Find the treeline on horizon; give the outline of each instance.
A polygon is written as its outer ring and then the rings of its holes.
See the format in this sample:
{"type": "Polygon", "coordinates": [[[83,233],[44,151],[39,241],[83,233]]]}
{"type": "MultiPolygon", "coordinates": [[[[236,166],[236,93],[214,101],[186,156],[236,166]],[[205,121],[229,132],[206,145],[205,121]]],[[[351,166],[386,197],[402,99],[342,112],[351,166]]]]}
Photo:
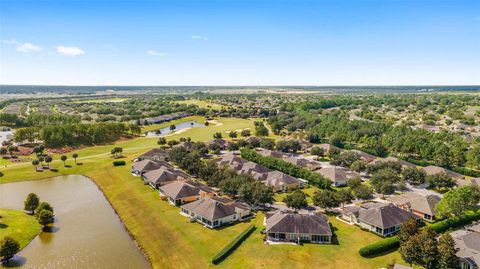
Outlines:
{"type": "Polygon", "coordinates": [[[0,85],[0,92],[8,94],[23,93],[61,93],[84,94],[91,94],[100,91],[105,91],[109,90],[116,91],[142,91],[168,93],[169,92],[191,92],[223,90],[273,90],[271,89],[285,90],[329,91],[348,92],[397,92],[452,91],[480,91],[480,85],[437,86],[431,85],[405,86],[371,86],[367,85],[351,86],[294,86],[290,85],[282,86],[195,86],[130,86],[116,86],[112,85],[92,86],[79,86],[57,85],[0,85]]]}

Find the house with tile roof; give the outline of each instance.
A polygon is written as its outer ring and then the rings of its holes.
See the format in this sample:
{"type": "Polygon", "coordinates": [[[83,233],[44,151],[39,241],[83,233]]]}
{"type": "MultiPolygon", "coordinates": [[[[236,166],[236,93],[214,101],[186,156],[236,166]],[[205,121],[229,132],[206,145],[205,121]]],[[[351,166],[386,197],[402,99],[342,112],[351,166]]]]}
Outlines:
{"type": "Polygon", "coordinates": [[[267,213],[265,221],[266,227],[266,235],[267,241],[278,242],[293,242],[295,243],[306,242],[322,244],[330,244],[332,241],[332,232],[329,224],[328,217],[322,214],[304,214],[278,211],[273,213],[267,213]]]}
{"type": "Polygon", "coordinates": [[[412,213],[426,221],[435,221],[435,207],[439,202],[441,198],[436,195],[425,195],[413,192],[401,193],[403,194],[391,196],[386,198],[388,202],[402,209],[412,213]]]}
{"type": "Polygon", "coordinates": [[[189,180],[183,181],[174,181],[168,184],[159,187],[160,196],[166,198],[171,204],[176,205],[180,205],[195,201],[207,197],[212,197],[216,194],[211,188],[205,185],[195,181],[189,180]]]}
{"type": "Polygon", "coordinates": [[[339,216],[341,219],[353,224],[355,224],[365,229],[382,236],[389,236],[395,234],[400,230],[400,226],[407,220],[412,218],[419,219],[416,215],[401,209],[391,204],[379,203],[366,203],[359,206],[348,206],[344,208],[339,216]]]}
{"type": "Polygon", "coordinates": [[[215,196],[210,197],[205,197],[193,202],[181,206],[181,214],[190,218],[191,222],[196,221],[209,228],[215,228],[235,222],[244,220],[252,216],[251,208],[246,204],[237,202],[230,199],[215,196]]]}
{"type": "Polygon", "coordinates": [[[460,261],[460,265],[459,268],[464,269],[480,269],[480,222],[477,223],[469,226],[467,226],[463,229],[455,231],[450,233],[455,243],[455,247],[459,250],[456,254],[460,261]]]}

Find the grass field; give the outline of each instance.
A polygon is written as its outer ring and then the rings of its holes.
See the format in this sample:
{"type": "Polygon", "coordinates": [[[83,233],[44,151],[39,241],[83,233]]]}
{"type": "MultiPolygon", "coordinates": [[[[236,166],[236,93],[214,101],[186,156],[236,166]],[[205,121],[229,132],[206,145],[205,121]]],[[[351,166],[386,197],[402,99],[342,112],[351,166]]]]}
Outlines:
{"type": "MultiPolygon", "coordinates": [[[[130,160],[151,148],[156,146],[156,138],[139,138],[132,140],[119,142],[114,145],[123,147],[128,166],[114,167],[109,153],[113,145],[97,146],[78,150],[80,165],[75,165],[71,159],[66,162],[72,167],[66,169],[56,156],[53,165],[58,171],[35,172],[32,164],[12,165],[1,171],[5,174],[0,179],[0,183],[46,178],[62,174],[80,174],[88,176],[98,185],[121,218],[127,228],[147,254],[154,268],[193,268],[197,269],[213,267],[218,268],[277,268],[285,266],[296,268],[379,268],[400,259],[398,252],[370,259],[363,258],[357,253],[359,248],[380,238],[372,234],[362,231],[357,227],[348,225],[334,219],[331,220],[339,242],[339,245],[310,245],[298,246],[282,245],[268,246],[263,244],[262,236],[259,232],[263,227],[263,217],[261,213],[249,222],[238,224],[217,230],[210,230],[197,223],[189,223],[187,219],[179,214],[179,209],[160,199],[157,192],[146,186],[137,178],[130,174],[130,160]],[[211,258],[252,222],[258,224],[258,229],[229,257],[218,266],[210,265],[211,258]]],[[[222,118],[217,120],[219,124],[201,128],[190,129],[180,134],[170,135],[167,139],[175,139],[188,136],[197,141],[211,140],[213,133],[246,128],[253,128],[253,120],[222,118]]]]}
{"type": "Polygon", "coordinates": [[[192,99],[187,100],[177,101],[177,103],[189,105],[192,104],[196,105],[201,108],[209,108],[213,109],[218,110],[222,108],[222,105],[215,103],[202,100],[192,99]]]}
{"type": "Polygon", "coordinates": [[[10,236],[19,242],[21,248],[24,248],[34,237],[40,233],[41,228],[37,221],[34,217],[29,215],[24,212],[16,210],[4,209],[0,209],[0,241],[6,236],[10,236]]]}

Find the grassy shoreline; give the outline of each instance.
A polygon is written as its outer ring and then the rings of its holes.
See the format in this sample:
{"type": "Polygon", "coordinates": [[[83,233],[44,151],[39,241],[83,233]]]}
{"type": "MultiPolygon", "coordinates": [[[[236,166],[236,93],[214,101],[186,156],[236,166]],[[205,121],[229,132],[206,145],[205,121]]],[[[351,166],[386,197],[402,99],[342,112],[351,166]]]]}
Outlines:
{"type": "Polygon", "coordinates": [[[34,216],[29,215],[22,211],[10,209],[4,209],[0,208],[0,240],[7,236],[9,236],[17,240],[20,245],[20,249],[25,248],[41,231],[41,225],[37,221],[34,216]]]}

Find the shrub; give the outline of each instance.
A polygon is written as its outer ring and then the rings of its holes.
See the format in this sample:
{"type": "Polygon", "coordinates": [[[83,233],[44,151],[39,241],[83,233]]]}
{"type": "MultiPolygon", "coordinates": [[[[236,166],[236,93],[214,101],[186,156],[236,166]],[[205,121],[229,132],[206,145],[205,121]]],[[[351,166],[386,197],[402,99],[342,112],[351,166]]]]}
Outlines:
{"type": "MultiPolygon", "coordinates": [[[[460,216],[447,219],[437,222],[429,226],[433,230],[438,233],[444,232],[450,229],[459,227],[470,224],[474,221],[480,220],[480,210],[475,211],[470,211],[460,216]]],[[[399,247],[399,239],[396,235],[392,237],[386,238],[364,247],[359,250],[359,254],[364,257],[366,257],[382,253],[391,250],[393,250],[399,247]]]]}
{"type": "Polygon", "coordinates": [[[386,238],[378,241],[374,243],[368,245],[364,247],[359,250],[359,254],[363,257],[366,257],[382,253],[391,250],[395,249],[399,247],[399,239],[396,235],[392,237],[386,238]]]}
{"type": "Polygon", "coordinates": [[[252,224],[245,230],[234,239],[212,259],[212,263],[216,265],[217,264],[218,264],[222,261],[238,247],[251,233],[255,230],[256,226],[252,224]]]}
{"type": "Polygon", "coordinates": [[[116,166],[123,166],[127,163],[123,160],[115,160],[117,161],[113,161],[113,165],[116,166]]]}
{"type": "Polygon", "coordinates": [[[462,226],[467,225],[473,222],[474,221],[480,220],[480,210],[476,211],[469,211],[459,216],[439,221],[435,223],[430,226],[435,232],[440,233],[441,233],[448,230],[452,228],[456,228],[462,226]]]}

